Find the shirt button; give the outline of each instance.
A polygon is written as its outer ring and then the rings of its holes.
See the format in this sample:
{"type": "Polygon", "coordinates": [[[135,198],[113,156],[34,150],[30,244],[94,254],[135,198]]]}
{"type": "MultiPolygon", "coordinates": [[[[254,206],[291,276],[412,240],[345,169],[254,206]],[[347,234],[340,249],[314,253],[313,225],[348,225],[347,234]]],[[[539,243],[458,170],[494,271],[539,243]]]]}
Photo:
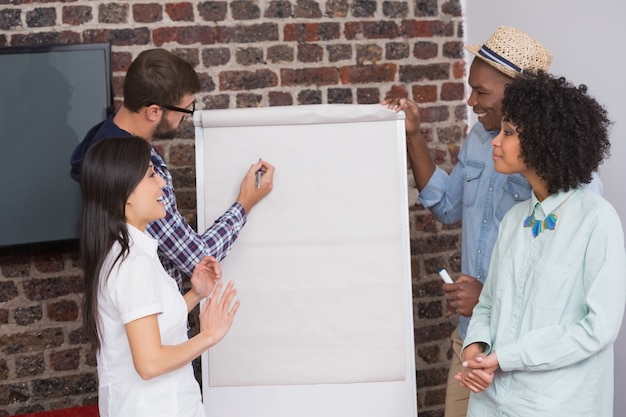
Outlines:
{"type": "Polygon", "coordinates": [[[493,190],[492,186],[491,188],[490,186],[489,191],[492,192],[493,190]]]}
{"type": "Polygon", "coordinates": [[[484,219],[483,222],[485,225],[487,223],[487,219],[484,219]]]}
{"type": "Polygon", "coordinates": [[[477,251],[478,254],[481,254],[482,252],[479,248],[477,251]]]}
{"type": "Polygon", "coordinates": [[[514,196],[516,199],[519,198],[519,194],[515,194],[514,196]]]}

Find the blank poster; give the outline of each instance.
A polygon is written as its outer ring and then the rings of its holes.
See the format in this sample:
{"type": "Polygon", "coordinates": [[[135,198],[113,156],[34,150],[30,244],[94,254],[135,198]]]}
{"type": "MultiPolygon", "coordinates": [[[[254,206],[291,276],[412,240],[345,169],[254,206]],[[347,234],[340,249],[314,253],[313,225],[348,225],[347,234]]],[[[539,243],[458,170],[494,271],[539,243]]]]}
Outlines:
{"type": "Polygon", "coordinates": [[[231,253],[222,263],[224,281],[235,280],[241,306],[230,333],[203,358],[205,402],[208,415],[255,416],[285,414],[332,416],[327,408],[338,409],[313,399],[311,395],[337,396],[348,414],[410,416],[416,415],[412,310],[406,164],[403,115],[377,105],[317,105],[204,111],[195,113],[199,229],[204,230],[236,199],[240,183],[251,164],[262,158],[276,167],[273,191],[253,209],[231,253]],[[293,407],[287,404],[301,397],[293,407]]]}

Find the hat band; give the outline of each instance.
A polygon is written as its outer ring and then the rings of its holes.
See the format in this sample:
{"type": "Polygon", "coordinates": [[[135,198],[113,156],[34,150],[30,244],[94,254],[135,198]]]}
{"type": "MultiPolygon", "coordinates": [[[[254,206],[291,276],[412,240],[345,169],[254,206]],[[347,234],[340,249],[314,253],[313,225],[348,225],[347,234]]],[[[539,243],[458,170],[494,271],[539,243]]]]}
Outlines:
{"type": "Polygon", "coordinates": [[[495,62],[508,68],[518,73],[522,73],[522,69],[490,49],[483,44],[478,52],[482,57],[483,57],[491,61],[495,62]]]}

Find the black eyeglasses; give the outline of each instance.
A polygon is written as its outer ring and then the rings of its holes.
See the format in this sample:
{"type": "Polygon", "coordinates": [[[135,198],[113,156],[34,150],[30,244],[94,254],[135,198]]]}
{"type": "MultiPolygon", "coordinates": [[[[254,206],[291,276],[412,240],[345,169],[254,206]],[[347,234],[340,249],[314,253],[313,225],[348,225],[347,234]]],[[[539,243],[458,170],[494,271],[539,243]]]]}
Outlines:
{"type": "MultiPolygon", "coordinates": [[[[195,100],[191,105],[191,109],[182,108],[174,106],[156,104],[157,106],[162,107],[169,110],[178,112],[183,113],[187,115],[191,115],[194,113],[195,109],[195,100]]],[[[151,103],[153,104],[147,104],[144,106],[148,107],[156,103],[151,103]]]]}
{"type": "Polygon", "coordinates": [[[159,106],[169,110],[179,112],[190,115],[194,113],[195,109],[195,100],[191,105],[191,109],[182,108],[174,106],[166,105],[161,105],[159,106]]]}

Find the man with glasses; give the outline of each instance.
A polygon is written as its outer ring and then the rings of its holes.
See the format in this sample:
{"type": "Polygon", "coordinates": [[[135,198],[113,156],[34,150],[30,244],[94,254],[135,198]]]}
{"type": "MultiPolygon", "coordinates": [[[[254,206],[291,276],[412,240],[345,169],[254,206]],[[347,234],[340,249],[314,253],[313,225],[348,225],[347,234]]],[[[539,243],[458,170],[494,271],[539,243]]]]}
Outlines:
{"type": "MultiPolygon", "coordinates": [[[[201,88],[200,79],[190,64],[164,49],[152,49],[143,52],[131,63],[125,78],[123,88],[124,102],[117,112],[92,128],[75,150],[71,159],[71,177],[80,182],[80,171],[84,155],[93,144],[108,138],[138,136],[150,142],[154,139],[173,139],[183,119],[192,115],[195,109],[195,95],[201,88]]],[[[214,224],[202,233],[195,232],[178,211],[171,175],[162,157],[153,147],[151,158],[155,171],[165,179],[164,198],[166,217],[148,225],[147,232],[159,241],[158,253],[165,270],[175,278],[181,290],[184,276],[190,276],[196,264],[205,256],[214,256],[219,262],[227,255],[246,221],[246,214],[272,190],[274,167],[263,160],[252,165],[242,181],[238,198],[214,224]],[[263,173],[260,188],[255,185],[255,174],[260,169],[263,173]]]]}

